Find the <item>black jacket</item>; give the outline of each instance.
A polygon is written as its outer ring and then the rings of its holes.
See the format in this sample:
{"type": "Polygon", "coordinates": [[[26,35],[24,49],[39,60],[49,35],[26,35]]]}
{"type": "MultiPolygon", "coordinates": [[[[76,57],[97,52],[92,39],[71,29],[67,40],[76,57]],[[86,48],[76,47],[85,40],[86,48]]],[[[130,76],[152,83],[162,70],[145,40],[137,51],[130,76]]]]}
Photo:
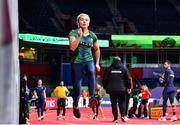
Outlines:
{"type": "Polygon", "coordinates": [[[112,94],[124,93],[127,92],[128,87],[129,88],[131,88],[131,79],[128,69],[124,67],[122,63],[117,61],[118,62],[114,62],[109,68],[105,69],[103,80],[103,86],[107,93],[112,94]]]}

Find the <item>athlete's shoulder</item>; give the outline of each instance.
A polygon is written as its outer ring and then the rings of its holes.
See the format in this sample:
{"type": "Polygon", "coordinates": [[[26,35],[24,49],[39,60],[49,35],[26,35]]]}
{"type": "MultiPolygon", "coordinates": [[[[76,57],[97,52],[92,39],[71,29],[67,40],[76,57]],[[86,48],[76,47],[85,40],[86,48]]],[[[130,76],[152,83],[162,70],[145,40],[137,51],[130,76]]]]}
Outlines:
{"type": "Polygon", "coordinates": [[[170,74],[174,74],[174,71],[172,69],[169,69],[165,71],[170,74]]]}
{"type": "Polygon", "coordinates": [[[89,30],[89,32],[91,35],[95,35],[95,33],[93,31],[89,30]]]}
{"type": "Polygon", "coordinates": [[[174,72],[171,68],[169,71],[170,73],[174,73],[174,72]]]}
{"type": "Polygon", "coordinates": [[[60,87],[58,86],[54,89],[58,89],[60,87]]]}
{"type": "Polygon", "coordinates": [[[89,31],[91,37],[95,40],[97,40],[97,37],[95,33],[91,31],[89,31]]]}
{"type": "Polygon", "coordinates": [[[75,38],[78,34],[78,29],[73,29],[69,32],[69,36],[68,34],[69,38],[71,36],[75,36],[75,38]]]}
{"type": "Polygon", "coordinates": [[[76,32],[74,33],[78,32],[78,29],[73,29],[69,32],[71,33],[72,31],[73,33],[76,32]]]}

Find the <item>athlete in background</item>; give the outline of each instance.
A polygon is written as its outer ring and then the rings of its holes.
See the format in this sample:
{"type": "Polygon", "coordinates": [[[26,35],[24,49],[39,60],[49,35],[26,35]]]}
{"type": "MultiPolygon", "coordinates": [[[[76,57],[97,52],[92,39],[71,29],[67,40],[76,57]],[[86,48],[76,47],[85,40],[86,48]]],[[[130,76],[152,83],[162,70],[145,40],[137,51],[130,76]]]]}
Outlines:
{"type": "Polygon", "coordinates": [[[42,81],[40,78],[38,81],[38,84],[34,91],[34,95],[36,99],[37,97],[37,106],[38,120],[43,120],[44,118],[44,107],[46,99],[46,88],[42,85],[42,81]]]}
{"type": "Polygon", "coordinates": [[[162,76],[163,81],[164,79],[163,85],[164,83],[163,98],[163,116],[160,118],[158,119],[161,121],[166,121],[166,117],[167,105],[168,98],[170,101],[170,103],[172,107],[173,112],[173,116],[172,116],[170,121],[175,121],[177,120],[176,113],[176,106],[174,102],[174,98],[176,93],[176,91],[173,81],[174,83],[174,78],[175,76],[173,70],[171,68],[171,62],[168,60],[164,62],[164,66],[165,70],[164,74],[162,76]]]}

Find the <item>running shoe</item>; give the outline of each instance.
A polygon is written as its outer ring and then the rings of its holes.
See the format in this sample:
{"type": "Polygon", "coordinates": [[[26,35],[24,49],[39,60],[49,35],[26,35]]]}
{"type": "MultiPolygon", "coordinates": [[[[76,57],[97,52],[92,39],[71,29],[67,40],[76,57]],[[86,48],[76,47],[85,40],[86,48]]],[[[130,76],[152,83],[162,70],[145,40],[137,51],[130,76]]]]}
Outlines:
{"type": "Polygon", "coordinates": [[[144,117],[144,115],[141,115],[140,118],[143,119],[144,117]]]}
{"type": "Polygon", "coordinates": [[[41,119],[41,117],[38,117],[39,122],[41,119]]]}
{"type": "Polygon", "coordinates": [[[127,122],[129,120],[125,117],[121,117],[122,121],[123,122],[127,122]]]}
{"type": "Polygon", "coordinates": [[[157,120],[162,121],[167,121],[166,118],[167,117],[162,117],[164,116],[161,117],[157,120]]]}
{"type": "Polygon", "coordinates": [[[80,113],[79,108],[75,107],[73,107],[73,113],[75,117],[79,119],[80,117],[80,113]]]}
{"type": "Polygon", "coordinates": [[[118,119],[114,119],[113,121],[114,123],[118,123],[118,119]]]}
{"type": "Polygon", "coordinates": [[[173,122],[178,120],[175,114],[174,116],[172,116],[170,121],[173,122]]]}

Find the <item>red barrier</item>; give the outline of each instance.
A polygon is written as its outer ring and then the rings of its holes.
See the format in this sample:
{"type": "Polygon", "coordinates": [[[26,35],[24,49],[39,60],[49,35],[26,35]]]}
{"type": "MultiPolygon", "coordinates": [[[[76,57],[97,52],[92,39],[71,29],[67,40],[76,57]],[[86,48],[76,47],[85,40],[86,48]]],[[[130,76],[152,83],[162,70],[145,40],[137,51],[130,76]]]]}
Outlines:
{"type": "Polygon", "coordinates": [[[20,70],[22,74],[26,74],[28,76],[35,76],[35,75],[39,76],[43,76],[50,77],[51,75],[51,67],[48,65],[37,65],[31,64],[33,65],[29,64],[21,64],[20,66],[20,70]]]}

